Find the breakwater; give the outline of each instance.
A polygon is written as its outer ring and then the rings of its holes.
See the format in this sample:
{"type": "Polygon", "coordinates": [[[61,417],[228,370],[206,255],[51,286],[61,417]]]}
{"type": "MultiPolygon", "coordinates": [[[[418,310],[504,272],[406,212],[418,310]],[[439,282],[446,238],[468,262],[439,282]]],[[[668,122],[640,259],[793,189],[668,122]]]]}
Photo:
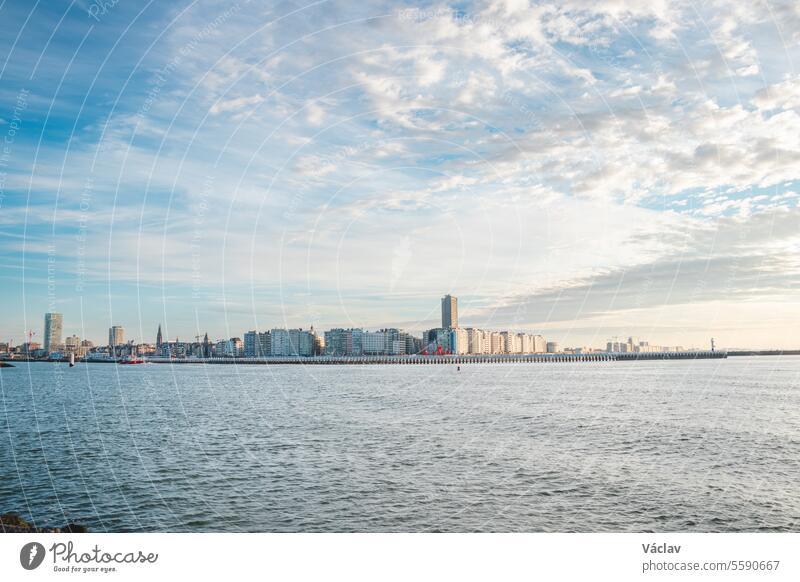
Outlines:
{"type": "Polygon", "coordinates": [[[399,356],[323,356],[305,357],[281,356],[262,358],[148,358],[147,362],[163,364],[235,364],[276,365],[280,364],[309,365],[367,365],[371,364],[418,365],[446,364],[455,365],[480,364],[543,363],[575,363],[656,360],[675,360],[718,359],[727,357],[727,351],[687,351],[683,352],[618,353],[564,354],[503,354],[481,355],[421,355],[399,356]]]}

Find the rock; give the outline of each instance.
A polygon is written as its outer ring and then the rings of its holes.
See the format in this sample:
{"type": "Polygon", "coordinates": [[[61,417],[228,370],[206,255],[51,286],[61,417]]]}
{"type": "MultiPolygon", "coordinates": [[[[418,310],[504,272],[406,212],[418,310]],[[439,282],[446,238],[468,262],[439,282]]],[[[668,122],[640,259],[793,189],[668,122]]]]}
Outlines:
{"type": "Polygon", "coordinates": [[[88,529],[85,525],[70,523],[60,528],[54,527],[39,528],[35,527],[13,511],[0,515],[0,532],[5,533],[87,533],[88,529]]]}
{"type": "Polygon", "coordinates": [[[0,515],[0,527],[25,527],[29,528],[32,527],[29,523],[17,514],[12,512],[4,513],[5,514],[0,515]]]}

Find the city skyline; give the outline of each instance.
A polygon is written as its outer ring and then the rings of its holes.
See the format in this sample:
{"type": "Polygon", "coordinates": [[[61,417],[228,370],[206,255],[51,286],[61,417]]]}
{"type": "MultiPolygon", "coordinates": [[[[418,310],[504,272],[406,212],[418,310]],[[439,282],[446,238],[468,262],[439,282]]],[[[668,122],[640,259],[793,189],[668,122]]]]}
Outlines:
{"type": "MultiPolygon", "coordinates": [[[[591,330],[591,334],[576,333],[546,324],[539,325],[505,325],[498,323],[483,324],[477,318],[466,327],[497,330],[504,329],[525,332],[545,333],[562,345],[601,347],[611,338],[644,337],[659,336],[665,345],[708,346],[711,337],[715,337],[719,347],[747,349],[798,349],[800,341],[791,336],[784,342],[776,341],[732,343],[725,339],[728,335],[721,329],[688,333],[658,333],[665,328],[644,328],[634,325],[601,327],[591,330]]],[[[164,332],[164,341],[174,341],[176,337],[186,339],[207,333],[218,339],[236,336],[253,329],[267,330],[275,328],[286,329],[307,329],[313,327],[320,329],[357,328],[376,330],[391,328],[403,329],[411,333],[419,334],[442,323],[443,317],[438,311],[426,319],[412,322],[398,322],[384,321],[379,324],[369,325],[351,321],[343,323],[315,323],[292,318],[284,318],[283,322],[272,322],[266,318],[259,318],[260,325],[249,324],[245,321],[240,325],[201,325],[193,329],[184,323],[169,326],[169,336],[164,332]]],[[[96,345],[106,345],[112,325],[95,324],[90,328],[83,327],[75,320],[67,317],[64,325],[64,313],[54,312],[62,316],[62,337],[76,335],[83,339],[89,339],[96,345]]],[[[44,345],[46,334],[46,325],[42,325],[41,318],[37,322],[29,321],[16,329],[0,328],[0,343],[12,342],[15,346],[26,342],[29,330],[34,332],[34,340],[44,345]]],[[[116,325],[125,330],[125,337],[140,343],[155,344],[160,328],[168,329],[168,325],[154,320],[157,330],[154,334],[147,326],[153,327],[151,322],[138,322],[134,325],[116,325]]]]}
{"type": "Polygon", "coordinates": [[[132,26],[140,9],[120,1],[95,20],[77,5],[66,10],[40,3],[32,20],[24,3],[7,3],[3,46],[0,177],[0,295],[0,333],[17,341],[48,311],[64,312],[69,334],[101,338],[119,321],[135,337],[149,337],[151,321],[189,338],[208,328],[224,333],[255,327],[401,327],[417,331],[436,324],[438,290],[459,290],[461,316],[481,327],[544,330],[564,344],[597,344],[614,335],[658,337],[671,344],[704,345],[712,335],[725,347],[797,348],[800,310],[798,155],[800,77],[792,65],[800,50],[791,33],[782,44],[772,25],[795,14],[726,1],[694,6],[572,4],[527,9],[519,5],[475,2],[449,6],[331,3],[332,10],[308,11],[247,3],[150,6],[145,25],[132,26]]]}
{"type": "MultiPolygon", "coordinates": [[[[33,341],[34,330],[29,330],[26,336],[27,342],[14,343],[13,339],[0,340],[0,344],[8,349],[22,345],[42,345],[44,352],[60,352],[64,346],[69,347],[99,348],[105,346],[111,351],[123,347],[150,345],[157,349],[174,343],[210,345],[237,342],[241,344],[240,349],[253,355],[258,351],[269,350],[270,334],[309,334],[322,340],[322,350],[334,343],[334,352],[353,350],[353,337],[346,340],[329,340],[329,334],[359,332],[358,345],[364,345],[365,353],[369,353],[371,348],[366,347],[372,336],[388,333],[399,334],[422,342],[414,348],[399,353],[412,353],[438,345],[452,346],[456,342],[473,350],[473,344],[482,344],[486,341],[490,353],[494,342],[501,342],[507,350],[516,350],[522,353],[558,352],[561,348],[560,342],[530,331],[485,329],[471,325],[458,326],[458,298],[448,294],[441,298],[441,327],[434,327],[421,330],[421,338],[414,336],[415,331],[394,327],[385,327],[372,331],[367,327],[332,328],[321,330],[311,325],[306,328],[283,328],[269,327],[242,331],[229,337],[209,336],[207,331],[186,338],[181,342],[179,334],[172,339],[163,335],[161,322],[157,327],[154,341],[144,338],[125,340],[125,326],[113,325],[108,328],[108,340],[106,344],[73,334],[62,341],[63,314],[55,312],[44,313],[44,345],[33,341]],[[337,346],[346,344],[350,347],[345,349],[337,346]],[[516,348],[511,347],[515,342],[519,344],[516,348]]],[[[627,340],[614,336],[605,341],[606,351],[660,351],[662,346],[644,341],[640,342],[635,336],[628,336],[627,340]]],[[[591,345],[563,346],[568,350],[579,349],[603,350],[603,346],[591,345]]],[[[290,340],[287,335],[282,341],[288,345],[297,345],[298,339],[290,340]]],[[[681,351],[685,346],[664,346],[664,349],[681,351]]],[[[373,340],[388,345],[390,338],[386,337],[379,340],[376,336],[373,340]]],[[[716,341],[710,338],[712,352],[716,341]]],[[[309,345],[316,343],[312,338],[309,345]]],[[[697,345],[688,349],[697,349],[697,345]]]]}
{"type": "Polygon", "coordinates": [[[403,329],[388,328],[372,331],[362,328],[337,328],[321,331],[312,326],[308,329],[273,328],[266,330],[249,330],[234,337],[212,340],[207,332],[185,341],[164,339],[161,324],[157,327],[154,343],[129,339],[126,343],[124,326],[112,325],[108,331],[108,343],[104,346],[74,334],[61,341],[63,314],[54,312],[44,313],[44,346],[32,341],[33,331],[29,330],[26,343],[14,345],[12,341],[0,342],[0,355],[39,359],[48,359],[81,358],[90,361],[114,361],[142,363],[143,356],[168,359],[303,357],[322,356],[335,357],[390,356],[455,356],[568,354],[587,355],[602,352],[617,354],[624,353],[657,355],[662,358],[665,353],[680,354],[687,352],[715,352],[715,340],[710,340],[710,350],[699,350],[695,347],[658,345],[632,336],[622,342],[616,337],[609,339],[605,347],[587,346],[562,347],[558,341],[547,340],[543,335],[512,330],[489,330],[472,327],[460,327],[458,321],[458,298],[448,294],[441,298],[441,327],[424,330],[419,337],[403,329]]]}

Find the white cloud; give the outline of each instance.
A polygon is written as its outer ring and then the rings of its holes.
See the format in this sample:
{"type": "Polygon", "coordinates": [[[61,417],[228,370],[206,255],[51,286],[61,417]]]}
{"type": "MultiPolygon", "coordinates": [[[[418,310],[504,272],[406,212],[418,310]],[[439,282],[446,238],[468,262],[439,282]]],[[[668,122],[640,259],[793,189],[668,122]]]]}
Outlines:
{"type": "Polygon", "coordinates": [[[766,110],[783,109],[796,109],[800,108],[800,76],[795,76],[778,83],[768,86],[758,91],[753,98],[753,103],[760,109],[766,110]]]}
{"type": "Polygon", "coordinates": [[[260,104],[264,101],[264,97],[260,95],[252,95],[254,96],[233,98],[215,102],[210,109],[211,114],[217,114],[227,112],[233,112],[250,107],[251,106],[260,104]]]}
{"type": "MultiPolygon", "coordinates": [[[[67,206],[78,200],[87,175],[94,177],[95,206],[89,235],[99,251],[88,256],[91,273],[102,278],[107,271],[109,233],[130,252],[110,266],[117,280],[175,286],[200,270],[205,292],[274,286],[290,295],[300,288],[331,294],[407,297],[437,296],[443,288],[506,306],[531,298],[578,297],[596,283],[598,306],[617,283],[622,297],[637,294],[636,280],[652,271],[658,285],[668,282],[676,253],[691,256],[680,282],[689,284],[700,268],[717,222],[729,233],[797,208],[796,186],[800,164],[800,77],[784,74],[800,53],[788,40],[797,36],[797,8],[785,3],[713,3],[568,0],[560,3],[485,2],[452,8],[443,2],[407,12],[393,5],[338,3],[325,10],[311,7],[277,21],[271,11],[251,3],[218,24],[176,66],[145,111],[141,92],[121,95],[119,108],[64,143],[44,143],[34,176],[21,160],[5,187],[61,192],[67,206]],[[200,199],[214,209],[202,227],[202,257],[194,267],[193,220],[200,199]],[[104,131],[99,157],[95,158],[99,131],[104,131]]],[[[771,270],[793,268],[787,257],[796,240],[786,233],[769,240],[760,235],[748,240],[766,251],[736,263],[735,254],[744,250],[729,241],[712,263],[717,274],[736,273],[736,296],[747,301],[763,292],[759,282],[772,281],[771,294],[781,281],[771,270]]],[[[211,21],[220,8],[201,2],[154,49],[147,70],[158,70],[211,21]]],[[[70,206],[59,211],[58,247],[66,249],[78,216],[70,206]]],[[[46,224],[48,206],[30,208],[30,223],[46,224]]],[[[26,215],[4,205],[3,225],[12,225],[26,215]]],[[[324,303],[320,317],[347,319],[333,303],[324,303]]],[[[647,295],[650,307],[677,308],[654,292],[647,295]]],[[[362,304],[359,317],[380,317],[362,304]]],[[[381,321],[405,317],[399,312],[380,315],[381,321]]]]}

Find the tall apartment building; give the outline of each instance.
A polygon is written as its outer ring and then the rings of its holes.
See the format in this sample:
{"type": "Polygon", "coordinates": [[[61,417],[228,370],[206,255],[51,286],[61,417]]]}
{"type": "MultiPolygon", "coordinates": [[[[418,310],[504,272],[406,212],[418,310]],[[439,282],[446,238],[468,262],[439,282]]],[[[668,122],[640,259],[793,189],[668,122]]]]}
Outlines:
{"type": "Polygon", "coordinates": [[[244,351],[244,357],[256,357],[258,349],[257,347],[258,343],[258,331],[252,330],[245,333],[243,337],[244,351]]]}
{"type": "Polygon", "coordinates": [[[62,343],[62,337],[63,317],[61,313],[45,313],[44,332],[44,348],[45,352],[56,351],[62,343]]]}
{"type": "Polygon", "coordinates": [[[298,332],[297,336],[298,338],[296,346],[297,346],[297,355],[302,356],[313,356],[315,352],[315,343],[316,334],[312,331],[297,330],[298,332]]]}
{"type": "Polygon", "coordinates": [[[468,354],[484,354],[484,342],[485,332],[482,330],[474,328],[467,328],[468,354]]]}
{"type": "Polygon", "coordinates": [[[244,353],[244,344],[241,338],[235,337],[224,342],[223,347],[223,355],[227,357],[241,357],[244,353]]]}
{"type": "Polygon", "coordinates": [[[458,328],[454,328],[450,330],[451,337],[450,344],[452,353],[461,355],[469,353],[469,336],[466,329],[458,328]]]}
{"type": "Polygon", "coordinates": [[[362,332],[362,353],[365,355],[402,355],[416,352],[408,350],[408,334],[396,328],[388,328],[373,332],[362,332]]]}
{"type": "Polygon", "coordinates": [[[500,354],[504,353],[505,347],[502,335],[498,332],[491,332],[490,350],[489,353],[492,354],[500,354]]]}
{"type": "Polygon", "coordinates": [[[400,333],[395,337],[390,338],[389,343],[389,355],[405,355],[409,353],[414,353],[408,351],[408,344],[407,340],[408,334],[404,333],[400,333]]]}
{"type": "Polygon", "coordinates": [[[318,343],[316,339],[316,334],[312,331],[305,331],[301,329],[274,329],[270,331],[270,354],[274,356],[312,356],[318,343]]]}
{"type": "Polygon", "coordinates": [[[314,349],[313,351],[314,355],[321,355],[325,354],[325,341],[324,334],[320,335],[315,332],[313,336],[314,342],[314,349]]]}
{"type": "Polygon", "coordinates": [[[448,328],[452,329],[458,327],[458,317],[457,298],[447,295],[442,298],[441,303],[442,327],[446,329],[448,328]]]}
{"type": "Polygon", "coordinates": [[[115,325],[109,329],[109,339],[108,343],[109,347],[115,347],[120,346],[124,344],[124,327],[115,325]]]}
{"type": "Polygon", "coordinates": [[[325,354],[332,356],[359,356],[363,354],[363,339],[364,333],[362,329],[358,328],[344,329],[340,327],[324,332],[324,338],[325,354]]]}
{"type": "Polygon", "coordinates": [[[423,349],[430,353],[442,352],[448,354],[453,353],[453,342],[457,339],[450,328],[434,328],[423,333],[423,349]]]}
{"type": "Polygon", "coordinates": [[[383,355],[387,353],[387,334],[383,331],[378,331],[376,332],[364,332],[362,339],[362,347],[364,355],[383,355]]]}
{"type": "Polygon", "coordinates": [[[298,330],[276,329],[272,329],[270,333],[271,337],[271,355],[276,356],[288,356],[296,354],[296,347],[298,343],[298,330]]]}
{"type": "Polygon", "coordinates": [[[421,338],[415,337],[410,334],[406,334],[405,339],[405,354],[412,355],[421,353],[423,349],[423,343],[421,338]]]}
{"type": "Polygon", "coordinates": [[[522,352],[522,347],[519,335],[513,332],[503,331],[501,333],[503,344],[503,353],[514,354],[518,354],[522,352]]]}
{"type": "Polygon", "coordinates": [[[265,357],[271,354],[271,333],[267,331],[258,333],[257,343],[256,348],[256,357],[265,357]]]}
{"type": "Polygon", "coordinates": [[[258,332],[254,330],[244,333],[244,353],[245,357],[255,357],[262,358],[271,355],[271,349],[270,332],[258,332]]]}

